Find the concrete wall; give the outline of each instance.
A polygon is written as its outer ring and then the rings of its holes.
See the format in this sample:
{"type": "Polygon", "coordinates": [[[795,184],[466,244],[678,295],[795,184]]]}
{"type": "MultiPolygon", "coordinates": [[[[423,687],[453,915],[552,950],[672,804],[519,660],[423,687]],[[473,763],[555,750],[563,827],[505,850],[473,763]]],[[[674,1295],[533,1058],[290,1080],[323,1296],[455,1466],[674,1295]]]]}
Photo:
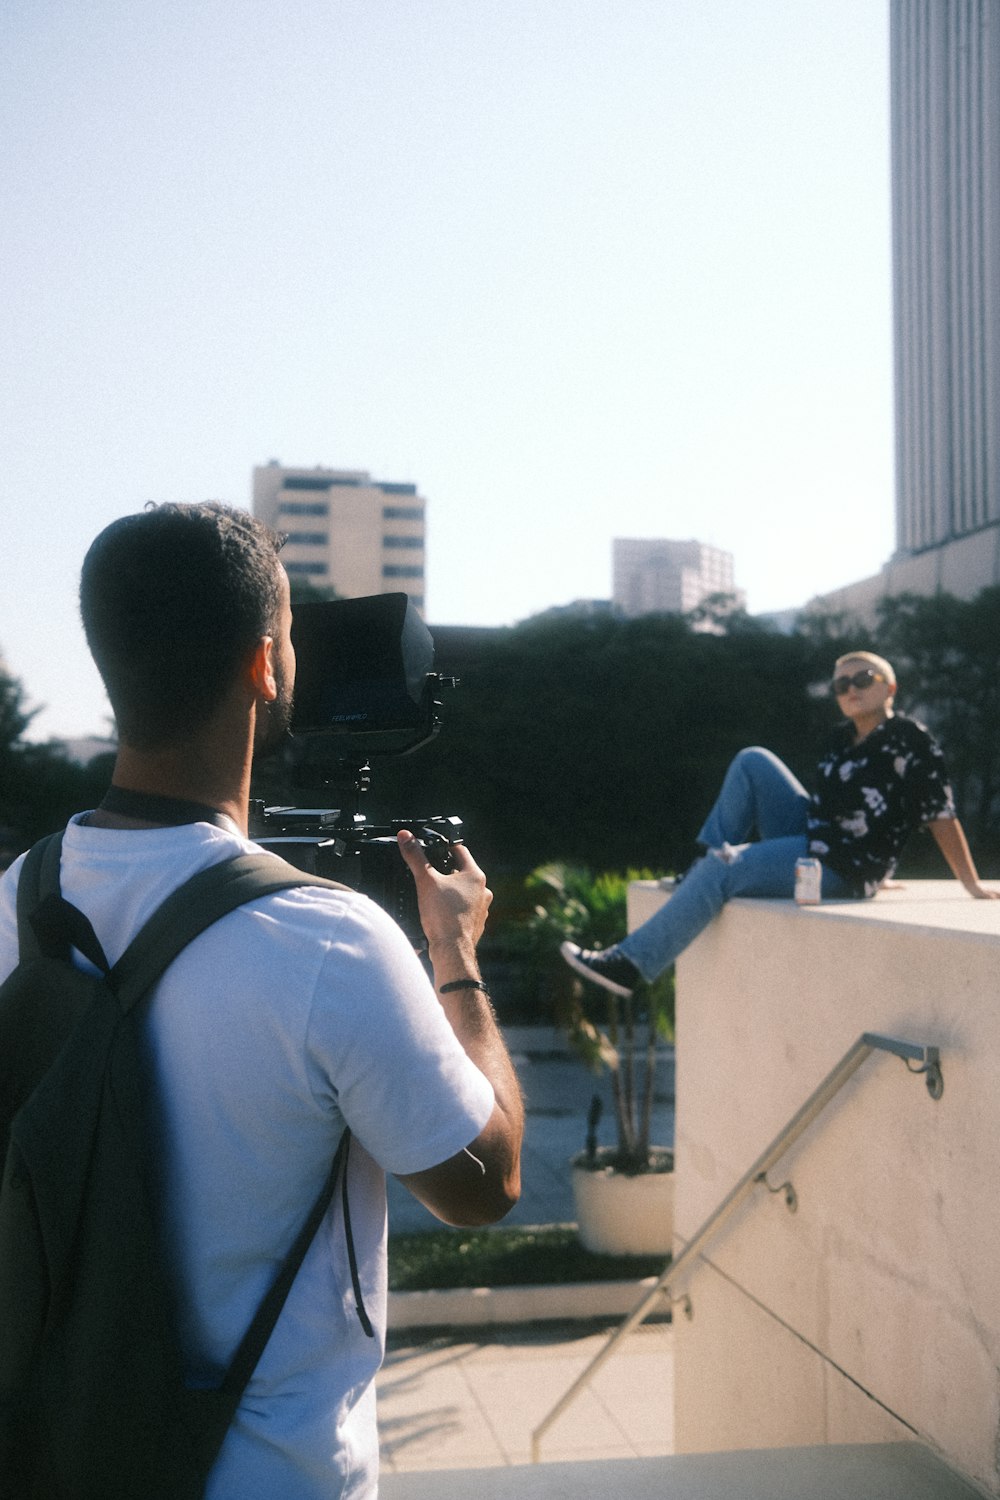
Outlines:
{"type": "Polygon", "coordinates": [[[810,600],[806,608],[810,612],[844,613],[871,627],[877,625],[877,607],[882,599],[908,593],[926,597],[942,592],[966,600],[972,599],[983,589],[1000,583],[1000,525],[994,522],[969,535],[917,554],[889,560],[878,574],[810,600]]]}
{"type": "MultiPolygon", "coordinates": [[[[875,1053],[772,1173],[772,1184],[793,1181],[800,1203],[795,1214],[761,1186],[706,1250],[687,1282],[694,1317],[675,1317],[677,1452],[922,1438],[991,1495],[1000,1495],[1000,1191],[1000,904],[973,901],[953,882],[914,882],[871,901],[798,908],[791,902],[734,901],[683,956],[678,964],[676,1253],[863,1031],[941,1047],[944,1093],[937,1102],[900,1059],[875,1053]]],[[[665,897],[648,887],[632,894],[630,925],[665,897]]]]}

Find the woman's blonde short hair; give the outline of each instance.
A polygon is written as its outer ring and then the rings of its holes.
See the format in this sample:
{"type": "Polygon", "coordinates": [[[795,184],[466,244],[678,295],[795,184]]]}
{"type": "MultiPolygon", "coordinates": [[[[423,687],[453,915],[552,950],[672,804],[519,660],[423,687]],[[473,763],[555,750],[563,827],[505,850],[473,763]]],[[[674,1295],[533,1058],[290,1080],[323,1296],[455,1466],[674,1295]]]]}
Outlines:
{"type": "Polygon", "coordinates": [[[881,674],[888,683],[896,685],[896,675],[890,663],[884,658],[874,653],[864,650],[850,651],[836,660],[834,668],[835,672],[846,663],[852,661],[862,661],[868,664],[881,674]]]}

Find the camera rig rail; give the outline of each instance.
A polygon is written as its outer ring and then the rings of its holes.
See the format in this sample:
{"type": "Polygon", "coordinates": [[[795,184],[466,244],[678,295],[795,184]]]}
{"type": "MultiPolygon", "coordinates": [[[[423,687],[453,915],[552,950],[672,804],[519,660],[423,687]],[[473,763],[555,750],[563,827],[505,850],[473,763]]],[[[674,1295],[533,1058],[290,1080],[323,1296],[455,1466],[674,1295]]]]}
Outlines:
{"type": "Polygon", "coordinates": [[[267,806],[257,801],[251,805],[252,836],[298,868],[340,882],[367,895],[395,919],[419,952],[427,945],[421,928],[413,878],[399,852],[396,834],[407,829],[419,841],[432,867],[446,875],[454,869],[453,846],[463,841],[460,817],[439,815],[391,820],[384,824],[371,824],[359,813],[342,814],[339,809],[267,806]]]}

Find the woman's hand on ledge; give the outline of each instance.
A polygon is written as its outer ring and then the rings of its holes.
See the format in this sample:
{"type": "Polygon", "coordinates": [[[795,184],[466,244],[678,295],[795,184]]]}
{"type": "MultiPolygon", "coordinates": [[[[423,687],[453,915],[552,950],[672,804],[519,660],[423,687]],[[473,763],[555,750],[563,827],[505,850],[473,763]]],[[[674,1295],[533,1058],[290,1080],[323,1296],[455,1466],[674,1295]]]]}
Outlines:
{"type": "Polygon", "coordinates": [[[964,831],[957,818],[940,818],[930,822],[928,826],[953,874],[959,880],[971,897],[975,899],[1000,899],[1000,892],[986,888],[981,883],[970,853],[964,831]]]}

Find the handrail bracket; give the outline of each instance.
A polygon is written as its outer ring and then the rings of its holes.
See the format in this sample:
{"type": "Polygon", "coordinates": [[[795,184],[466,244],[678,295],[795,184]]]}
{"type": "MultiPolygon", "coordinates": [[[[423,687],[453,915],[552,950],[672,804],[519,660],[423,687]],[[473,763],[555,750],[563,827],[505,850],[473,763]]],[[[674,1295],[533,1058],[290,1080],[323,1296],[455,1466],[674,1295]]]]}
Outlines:
{"type": "Polygon", "coordinates": [[[903,1059],[908,1071],[916,1076],[924,1076],[928,1092],[933,1100],[938,1100],[942,1097],[944,1086],[939,1047],[904,1042],[872,1033],[866,1033],[861,1040],[872,1048],[888,1052],[903,1059]],[[911,1066],[915,1061],[921,1066],[911,1066]]]}
{"type": "Polygon", "coordinates": [[[754,1181],[762,1184],[771,1194],[783,1194],[789,1212],[796,1213],[798,1206],[798,1198],[797,1193],[791,1181],[787,1181],[773,1187],[767,1177],[766,1172],[760,1172],[754,1181]]]}

